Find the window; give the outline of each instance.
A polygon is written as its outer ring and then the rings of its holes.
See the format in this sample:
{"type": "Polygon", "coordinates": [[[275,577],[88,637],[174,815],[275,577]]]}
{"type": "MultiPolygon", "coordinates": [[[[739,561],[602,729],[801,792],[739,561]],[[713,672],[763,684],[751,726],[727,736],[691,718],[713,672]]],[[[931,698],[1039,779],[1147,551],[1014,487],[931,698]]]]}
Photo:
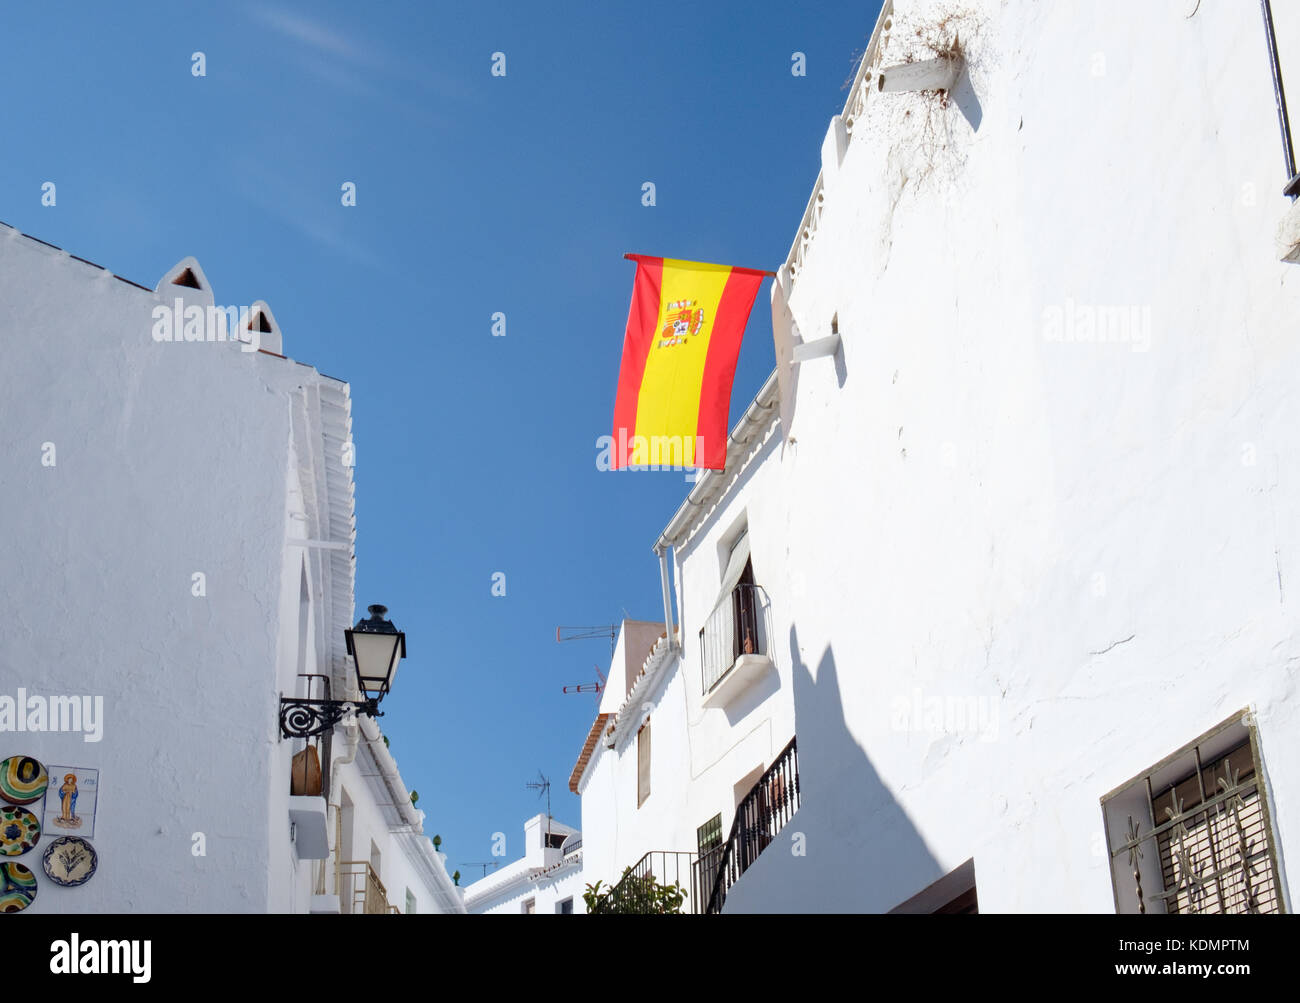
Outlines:
{"type": "Polygon", "coordinates": [[[556,910],[556,914],[573,914],[573,898],[569,897],[557,903],[556,910]]]}
{"type": "Polygon", "coordinates": [[[638,732],[637,739],[638,779],[638,809],[650,795],[650,767],[651,745],[650,722],[648,718],[645,723],[638,732]]]}
{"type": "Polygon", "coordinates": [[[760,632],[759,595],[751,560],[748,529],[742,531],[732,545],[722,575],[720,591],[708,619],[700,631],[703,692],[707,695],[742,655],[765,653],[763,639],[760,632]]]}
{"type": "Polygon", "coordinates": [[[406,914],[416,914],[417,910],[415,897],[408,887],[405,893],[405,910],[406,914]]]}
{"type": "Polygon", "coordinates": [[[701,856],[722,844],[722,823],[721,814],[719,813],[697,829],[697,838],[698,851],[701,856]]]}
{"type": "Polygon", "coordinates": [[[1275,842],[1264,788],[1258,738],[1251,716],[1244,711],[1102,799],[1117,913],[1275,913],[1283,911],[1278,884],[1275,842]]]}
{"type": "Polygon", "coordinates": [[[522,905],[522,914],[535,914],[536,910],[536,902],[535,898],[529,898],[524,901],[522,905]]]}
{"type": "Polygon", "coordinates": [[[567,835],[563,833],[556,833],[546,832],[544,839],[544,847],[552,849],[558,849],[562,848],[567,835]]]}
{"type": "Polygon", "coordinates": [[[722,817],[720,812],[697,829],[697,836],[699,884],[703,898],[707,900],[715,884],[724,849],[724,835],[722,829],[722,817]]]}

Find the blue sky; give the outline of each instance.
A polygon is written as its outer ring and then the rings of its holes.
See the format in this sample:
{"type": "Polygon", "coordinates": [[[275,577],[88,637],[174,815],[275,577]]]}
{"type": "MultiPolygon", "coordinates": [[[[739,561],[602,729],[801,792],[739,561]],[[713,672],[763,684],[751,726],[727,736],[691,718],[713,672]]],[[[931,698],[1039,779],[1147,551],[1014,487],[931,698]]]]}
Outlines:
{"type": "MultiPolygon", "coordinates": [[[[555,817],[579,825],[581,807],[566,782],[595,711],[595,697],[562,695],[563,685],[591,681],[610,653],[602,640],[556,645],[555,626],[662,617],[657,564],[649,548],[689,488],[680,472],[598,472],[596,439],[609,433],[634,267],[624,251],[775,269],[784,260],[817,174],[821,140],[874,23],[879,3],[668,3],[648,4],[403,3],[36,5],[0,1],[7,46],[0,68],[0,219],[149,287],[185,254],[199,259],[221,304],[267,300],[284,332],[286,354],[351,383],[356,450],[358,609],[382,601],[408,636],[408,654],[380,725],[464,884],[483,873],[463,863],[490,860],[493,832],[506,832],[508,858],[521,854],[522,820],[545,807],[524,785],[541,770],[552,778],[555,817]],[[340,205],[340,185],[357,184],[357,206],[340,205]],[[506,313],[507,336],[491,337],[491,314],[506,313]],[[491,76],[492,52],[506,53],[506,77],[491,76]],[[57,184],[57,206],[41,206],[43,182],[57,184]],[[507,596],[491,596],[492,574],[505,572],[507,596]],[[641,205],[642,182],[656,184],[657,205],[641,205]],[[806,54],[806,77],[791,75],[793,52],[806,54]],[[191,75],[193,52],[205,53],[206,77],[191,75]]],[[[750,320],[734,384],[732,423],[774,365],[766,284],[750,320]]]]}

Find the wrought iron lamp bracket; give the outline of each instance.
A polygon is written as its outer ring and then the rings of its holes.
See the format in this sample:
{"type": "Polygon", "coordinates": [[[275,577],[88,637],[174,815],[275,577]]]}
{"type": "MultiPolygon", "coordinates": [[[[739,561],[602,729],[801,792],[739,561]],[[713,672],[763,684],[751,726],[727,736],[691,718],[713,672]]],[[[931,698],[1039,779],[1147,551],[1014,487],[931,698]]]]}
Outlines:
{"type": "Polygon", "coordinates": [[[368,715],[374,719],[384,714],[378,709],[379,698],[371,698],[359,701],[300,699],[282,697],[280,707],[280,727],[282,738],[308,738],[320,735],[330,730],[351,713],[368,715]]]}

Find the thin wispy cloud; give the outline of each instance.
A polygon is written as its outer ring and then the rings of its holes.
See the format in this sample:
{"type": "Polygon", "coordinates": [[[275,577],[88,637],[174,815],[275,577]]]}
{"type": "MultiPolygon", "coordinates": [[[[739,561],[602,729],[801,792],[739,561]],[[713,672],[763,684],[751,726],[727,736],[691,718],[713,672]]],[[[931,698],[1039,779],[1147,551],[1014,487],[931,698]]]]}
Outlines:
{"type": "Polygon", "coordinates": [[[414,63],[395,53],[369,43],[356,32],[343,33],[316,17],[279,7],[251,6],[246,9],[251,19],[303,50],[296,61],[314,75],[344,91],[373,96],[379,94],[386,80],[403,85],[394,92],[403,93],[407,87],[413,86],[435,92],[441,98],[467,98],[471,94],[462,83],[439,72],[433,63],[414,63]]]}
{"type": "Polygon", "coordinates": [[[344,36],[317,21],[302,15],[274,8],[254,7],[252,11],[253,18],[291,39],[325,53],[332,54],[353,62],[364,63],[371,62],[370,54],[354,40],[344,36]]]}

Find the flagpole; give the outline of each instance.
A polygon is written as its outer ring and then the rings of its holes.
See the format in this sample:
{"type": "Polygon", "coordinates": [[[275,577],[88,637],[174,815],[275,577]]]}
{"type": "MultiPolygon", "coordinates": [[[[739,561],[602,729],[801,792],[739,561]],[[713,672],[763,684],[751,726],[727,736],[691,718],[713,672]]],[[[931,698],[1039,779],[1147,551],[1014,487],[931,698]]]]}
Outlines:
{"type": "MultiPolygon", "coordinates": [[[[745,271],[763,275],[769,277],[776,277],[778,273],[774,271],[752,268],[747,268],[739,266],[729,266],[741,271],[745,271]]],[[[644,257],[650,257],[652,256],[641,255],[630,253],[625,253],[623,257],[628,260],[637,260],[644,257]]]]}

